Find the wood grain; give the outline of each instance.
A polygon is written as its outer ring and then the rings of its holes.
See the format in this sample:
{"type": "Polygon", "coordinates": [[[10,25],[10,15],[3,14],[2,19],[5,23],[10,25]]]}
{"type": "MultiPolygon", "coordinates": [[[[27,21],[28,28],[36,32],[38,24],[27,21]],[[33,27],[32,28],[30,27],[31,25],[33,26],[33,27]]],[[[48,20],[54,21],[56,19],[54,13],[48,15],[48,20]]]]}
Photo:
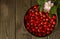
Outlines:
{"type": "Polygon", "coordinates": [[[1,11],[0,16],[0,39],[15,39],[15,1],[13,0],[1,0],[0,8],[1,6],[0,11],[1,11]]]}
{"type": "Polygon", "coordinates": [[[28,33],[24,26],[24,16],[26,12],[30,6],[30,0],[16,0],[16,39],[31,39],[32,38],[31,34],[28,33]]]}

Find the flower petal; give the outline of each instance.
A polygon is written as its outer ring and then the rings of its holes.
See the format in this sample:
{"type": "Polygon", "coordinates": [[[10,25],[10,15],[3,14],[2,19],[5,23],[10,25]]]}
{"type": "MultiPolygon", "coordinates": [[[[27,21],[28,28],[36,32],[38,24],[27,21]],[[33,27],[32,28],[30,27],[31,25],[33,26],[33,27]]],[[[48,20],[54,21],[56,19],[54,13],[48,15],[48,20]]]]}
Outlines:
{"type": "Polygon", "coordinates": [[[51,6],[55,5],[53,4],[55,3],[51,3],[51,6]]]}
{"type": "Polygon", "coordinates": [[[51,1],[48,1],[48,4],[51,4],[51,1]]]}
{"type": "Polygon", "coordinates": [[[51,3],[51,1],[47,1],[49,2],[45,2],[44,6],[44,10],[49,11],[50,11],[51,7],[55,4],[51,3]]]}
{"type": "Polygon", "coordinates": [[[50,7],[48,7],[48,10],[50,10],[50,7]]]}
{"type": "Polygon", "coordinates": [[[45,2],[44,6],[49,5],[47,4],[49,3],[45,2]]]}
{"type": "Polygon", "coordinates": [[[48,4],[46,1],[45,4],[48,4]]]}

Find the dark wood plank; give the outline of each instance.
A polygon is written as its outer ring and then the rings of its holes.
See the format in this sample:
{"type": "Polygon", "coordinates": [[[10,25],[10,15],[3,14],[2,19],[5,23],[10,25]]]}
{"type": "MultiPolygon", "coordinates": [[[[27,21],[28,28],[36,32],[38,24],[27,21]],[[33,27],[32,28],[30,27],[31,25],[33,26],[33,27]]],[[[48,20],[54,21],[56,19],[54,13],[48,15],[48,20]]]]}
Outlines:
{"type": "MultiPolygon", "coordinates": [[[[1,26],[0,27],[0,39],[2,39],[2,37],[1,26]]],[[[0,16],[1,18],[1,0],[0,1],[0,16]]],[[[2,19],[0,19],[0,20],[1,20],[2,19]]],[[[0,23],[0,25],[1,25],[1,24],[0,23]]]]}
{"type": "Polygon", "coordinates": [[[15,39],[15,0],[1,0],[1,6],[0,4],[1,9],[0,18],[0,35],[1,33],[0,37],[2,37],[0,39],[15,39]]]}
{"type": "Polygon", "coordinates": [[[24,16],[26,12],[30,6],[30,0],[16,0],[16,39],[31,39],[32,37],[30,33],[28,33],[24,26],[24,16]]]}

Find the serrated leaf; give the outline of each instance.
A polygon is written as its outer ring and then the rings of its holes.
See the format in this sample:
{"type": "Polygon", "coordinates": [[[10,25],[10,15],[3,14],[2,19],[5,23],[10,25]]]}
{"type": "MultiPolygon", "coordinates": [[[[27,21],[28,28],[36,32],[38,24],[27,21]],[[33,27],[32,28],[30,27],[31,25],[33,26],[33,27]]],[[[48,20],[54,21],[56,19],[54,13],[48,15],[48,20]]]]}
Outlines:
{"type": "Polygon", "coordinates": [[[56,14],[57,10],[57,6],[53,6],[50,11],[50,14],[56,14]]]}

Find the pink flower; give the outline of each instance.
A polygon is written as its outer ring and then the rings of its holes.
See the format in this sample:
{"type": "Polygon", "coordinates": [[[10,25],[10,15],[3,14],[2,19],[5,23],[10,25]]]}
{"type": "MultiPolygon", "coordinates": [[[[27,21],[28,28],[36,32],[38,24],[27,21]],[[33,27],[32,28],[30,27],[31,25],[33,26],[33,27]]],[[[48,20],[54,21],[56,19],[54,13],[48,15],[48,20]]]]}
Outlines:
{"type": "Polygon", "coordinates": [[[49,2],[45,2],[44,6],[44,10],[49,11],[50,11],[51,7],[55,4],[51,3],[51,1],[47,1],[49,2]]]}

